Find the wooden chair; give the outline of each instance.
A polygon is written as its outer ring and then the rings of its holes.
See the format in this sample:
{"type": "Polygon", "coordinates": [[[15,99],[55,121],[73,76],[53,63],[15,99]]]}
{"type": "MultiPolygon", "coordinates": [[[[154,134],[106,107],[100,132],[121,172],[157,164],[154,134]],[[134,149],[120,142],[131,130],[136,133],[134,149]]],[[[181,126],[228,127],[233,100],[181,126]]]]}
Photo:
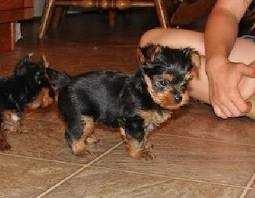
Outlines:
{"type": "Polygon", "coordinates": [[[165,1],[163,0],[48,0],[45,5],[45,7],[41,23],[39,30],[39,39],[43,39],[46,33],[53,14],[53,10],[55,10],[54,18],[52,22],[53,23],[53,27],[55,26],[56,27],[60,19],[63,14],[63,7],[70,6],[74,6],[86,8],[96,8],[105,9],[109,10],[109,21],[113,26],[114,20],[114,10],[118,9],[122,9],[120,10],[136,7],[155,7],[156,9],[159,20],[161,26],[165,28],[168,27],[169,23],[166,10],[165,1]]]}
{"type": "Polygon", "coordinates": [[[14,49],[15,45],[15,22],[19,20],[23,20],[32,18],[33,16],[33,0],[17,0],[13,1],[9,0],[0,0],[0,53],[10,51],[14,49]]]}

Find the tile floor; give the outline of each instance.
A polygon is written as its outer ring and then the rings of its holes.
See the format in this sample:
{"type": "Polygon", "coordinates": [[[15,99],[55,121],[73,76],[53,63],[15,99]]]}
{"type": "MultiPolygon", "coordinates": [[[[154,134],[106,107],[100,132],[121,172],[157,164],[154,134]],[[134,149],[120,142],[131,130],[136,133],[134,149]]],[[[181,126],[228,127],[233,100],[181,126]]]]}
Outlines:
{"type": "MultiPolygon", "coordinates": [[[[239,118],[224,120],[216,118],[209,106],[194,101],[190,105],[180,110],[174,118],[155,131],[151,138],[156,156],[155,160],[135,160],[128,157],[118,133],[114,130],[99,125],[95,131],[100,140],[98,144],[91,146],[92,155],[88,154],[80,157],[72,156],[63,138],[64,126],[58,115],[57,108],[53,106],[30,113],[26,113],[23,122],[21,134],[12,133],[8,134],[9,141],[12,146],[12,150],[0,153],[0,197],[76,197],[89,197],[94,198],[103,197],[130,197],[203,198],[222,198],[255,197],[255,122],[247,118],[239,118]]],[[[44,42],[37,42],[36,35],[38,21],[23,23],[24,39],[18,43],[16,49],[12,52],[0,55],[0,67],[1,75],[8,74],[13,68],[20,57],[32,51],[38,54],[45,54],[52,67],[73,74],[96,69],[116,69],[126,72],[133,72],[136,68],[136,46],[143,32],[157,25],[153,14],[147,15],[143,13],[143,21],[140,16],[139,23],[135,22],[136,16],[120,16],[114,28],[109,28],[104,15],[91,14],[66,18],[57,32],[51,32],[44,42]]]]}

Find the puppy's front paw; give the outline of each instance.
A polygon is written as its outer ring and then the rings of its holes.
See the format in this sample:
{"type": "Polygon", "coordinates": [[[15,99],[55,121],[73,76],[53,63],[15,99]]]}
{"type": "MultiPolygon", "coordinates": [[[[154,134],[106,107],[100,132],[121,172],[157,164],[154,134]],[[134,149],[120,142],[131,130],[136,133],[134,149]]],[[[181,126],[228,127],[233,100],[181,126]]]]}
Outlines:
{"type": "Polygon", "coordinates": [[[3,120],[1,124],[1,130],[3,130],[11,132],[19,132],[20,134],[21,130],[20,118],[17,114],[17,113],[11,111],[7,111],[3,113],[3,120]]]}
{"type": "Polygon", "coordinates": [[[71,145],[71,149],[73,154],[76,155],[81,155],[86,153],[87,152],[86,145],[83,139],[81,140],[77,140],[72,142],[71,145]]]}
{"type": "Polygon", "coordinates": [[[131,139],[126,142],[126,146],[128,151],[129,156],[130,156],[135,159],[139,159],[144,158],[147,160],[150,160],[155,159],[155,155],[151,152],[153,146],[152,145],[148,143],[140,142],[134,139],[131,139]]]}
{"type": "Polygon", "coordinates": [[[96,143],[100,142],[100,138],[99,140],[98,137],[94,134],[91,135],[91,136],[86,139],[86,143],[89,144],[98,144],[96,143]]]}

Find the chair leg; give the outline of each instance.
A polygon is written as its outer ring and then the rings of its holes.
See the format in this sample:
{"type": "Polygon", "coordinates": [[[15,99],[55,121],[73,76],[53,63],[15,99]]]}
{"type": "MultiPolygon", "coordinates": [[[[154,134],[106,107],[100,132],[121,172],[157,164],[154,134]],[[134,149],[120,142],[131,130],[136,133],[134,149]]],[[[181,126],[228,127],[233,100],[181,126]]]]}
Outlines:
{"type": "Polygon", "coordinates": [[[110,9],[108,12],[109,23],[110,27],[114,27],[116,20],[116,10],[110,9]]]}
{"type": "Polygon", "coordinates": [[[167,15],[166,6],[164,0],[154,0],[157,13],[158,17],[161,27],[165,28],[169,27],[169,19],[167,15]]]}
{"type": "Polygon", "coordinates": [[[60,6],[56,6],[54,10],[54,13],[53,14],[50,28],[53,28],[51,29],[56,30],[59,25],[61,22],[64,16],[66,11],[66,7],[60,6]]]}
{"type": "Polygon", "coordinates": [[[52,13],[54,6],[55,0],[48,0],[45,5],[45,7],[43,15],[41,20],[41,24],[39,30],[39,39],[43,39],[45,35],[49,25],[50,19],[52,15],[52,13]]]}

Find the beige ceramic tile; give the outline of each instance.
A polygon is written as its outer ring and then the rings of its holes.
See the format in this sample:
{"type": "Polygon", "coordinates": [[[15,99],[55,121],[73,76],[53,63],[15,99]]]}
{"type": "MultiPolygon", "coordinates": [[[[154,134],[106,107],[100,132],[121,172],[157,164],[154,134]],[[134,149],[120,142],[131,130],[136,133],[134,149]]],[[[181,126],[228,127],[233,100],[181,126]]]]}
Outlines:
{"type": "Polygon", "coordinates": [[[255,145],[255,135],[254,131],[255,125],[255,121],[245,117],[243,118],[235,118],[224,120],[216,117],[213,113],[212,109],[208,105],[197,103],[192,103],[182,110],[178,111],[174,114],[174,118],[168,122],[157,131],[162,132],[167,132],[167,134],[172,135],[191,137],[202,139],[210,139],[212,140],[226,142],[230,144],[248,144],[255,145]]]}
{"type": "Polygon", "coordinates": [[[73,197],[77,198],[82,197],[119,197],[120,195],[127,194],[137,188],[146,186],[165,181],[165,179],[156,177],[139,175],[131,173],[128,173],[116,170],[107,169],[99,168],[95,168],[91,167],[91,168],[86,169],[82,172],[59,187],[50,193],[47,197],[73,197]]]}
{"type": "Polygon", "coordinates": [[[247,194],[244,198],[254,198],[255,196],[255,189],[253,190],[249,190],[247,194]]]}
{"type": "Polygon", "coordinates": [[[43,158],[47,159],[64,161],[82,163],[86,163],[94,159],[116,144],[121,141],[119,134],[110,129],[98,127],[95,132],[100,141],[96,144],[89,145],[89,149],[91,153],[86,153],[81,156],[74,156],[71,152],[65,141],[64,134],[64,125],[61,121],[54,122],[56,121],[49,116],[48,115],[50,122],[43,120],[46,116],[42,113],[38,115],[38,119],[40,118],[41,120],[33,119],[24,119],[22,126],[22,134],[14,133],[8,133],[8,140],[12,147],[10,151],[4,152],[6,153],[22,155],[33,157],[43,158]]]}
{"type": "Polygon", "coordinates": [[[199,183],[190,181],[170,180],[170,181],[163,183],[151,186],[139,188],[134,190],[127,195],[122,194],[123,196],[121,197],[130,197],[137,198],[141,197],[148,198],[153,198],[157,197],[164,198],[238,198],[242,191],[242,188],[236,188],[217,185],[206,183],[199,183]]]}
{"type": "Polygon", "coordinates": [[[66,177],[72,173],[80,167],[78,166],[59,163],[42,161],[38,160],[19,158],[7,156],[0,155],[0,197],[14,197],[18,198],[31,197],[35,197],[53,185],[66,177]]]}
{"type": "Polygon", "coordinates": [[[156,155],[156,159],[152,160],[135,160],[128,157],[126,152],[123,147],[119,147],[110,154],[96,164],[97,165],[118,169],[138,172],[146,174],[159,175],[168,177],[192,179],[212,182],[224,184],[228,184],[240,186],[245,186],[248,182],[255,170],[255,147],[232,145],[222,143],[218,143],[214,141],[208,141],[196,140],[188,138],[183,138],[172,136],[164,136],[160,133],[150,137],[153,139],[154,147],[154,152],[156,155]]]}
{"type": "Polygon", "coordinates": [[[87,197],[95,198],[99,197],[103,198],[120,197],[152,197],[150,198],[159,197],[173,197],[199,198],[197,197],[216,198],[218,197],[225,198],[229,197],[234,198],[239,196],[242,190],[241,188],[235,188],[205,183],[200,183],[189,181],[174,180],[164,181],[167,180],[163,178],[136,174],[129,172],[122,172],[117,170],[91,167],[92,168],[87,169],[50,193],[45,197],[74,197],[78,198],[87,197]]]}

